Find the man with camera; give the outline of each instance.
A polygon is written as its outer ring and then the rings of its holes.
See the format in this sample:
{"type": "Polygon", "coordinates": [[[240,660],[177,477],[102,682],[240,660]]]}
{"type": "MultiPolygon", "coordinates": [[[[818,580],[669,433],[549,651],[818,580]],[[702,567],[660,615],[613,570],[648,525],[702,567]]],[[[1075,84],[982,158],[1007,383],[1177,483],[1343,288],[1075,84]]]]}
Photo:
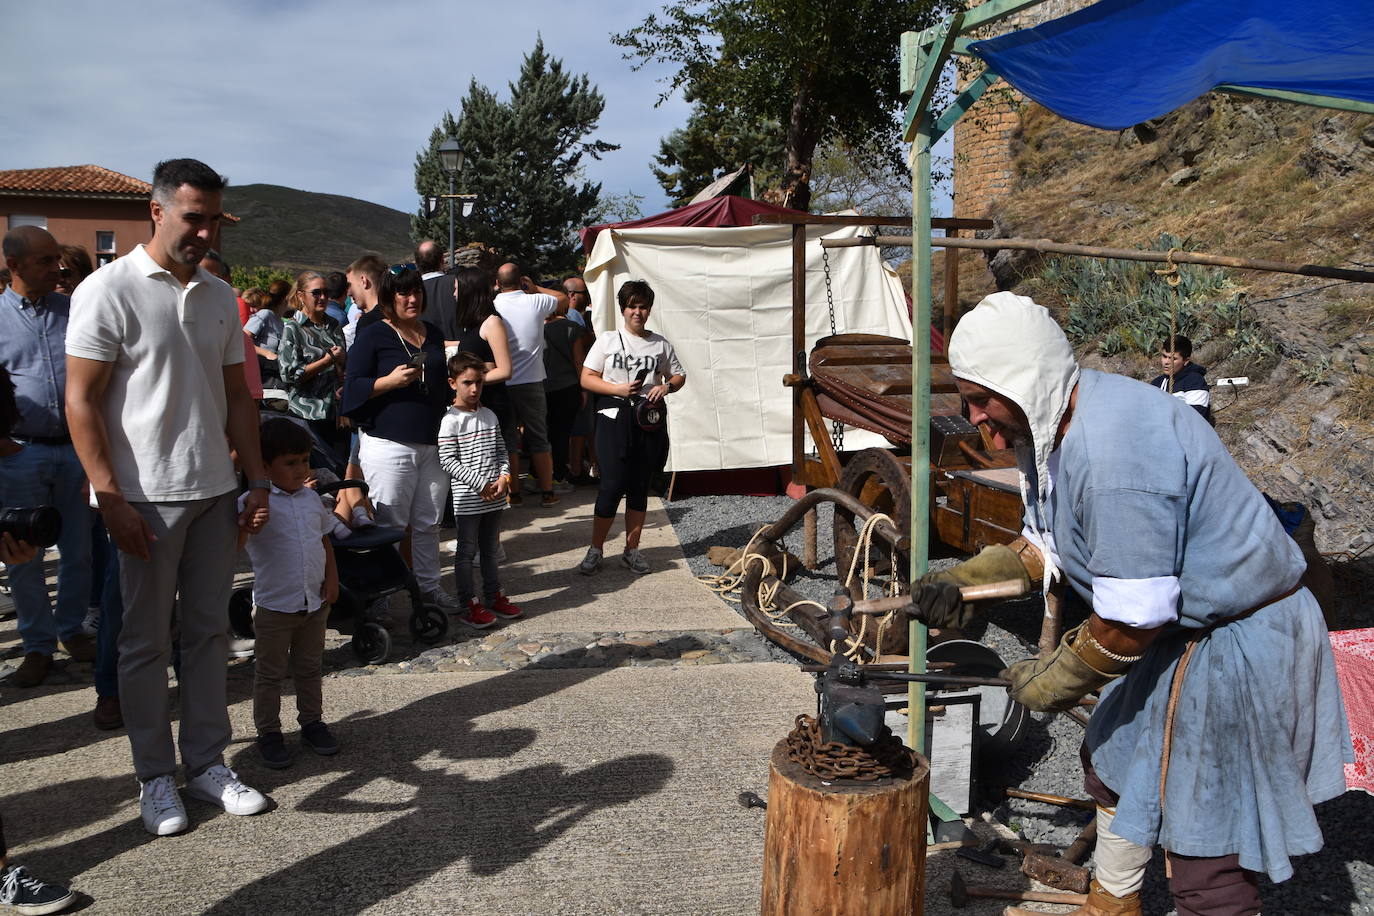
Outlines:
{"type": "Polygon", "coordinates": [[[91,589],[91,515],[86,500],[86,479],[69,435],[64,407],[66,377],[64,352],[69,312],[69,298],[55,291],[59,276],[60,250],[56,239],[44,229],[28,226],[11,229],[3,238],[3,255],[12,275],[12,285],[0,294],[0,360],[12,378],[19,412],[7,437],[0,441],[0,503],[9,509],[54,506],[64,522],[57,544],[60,554],[56,608],[50,600],[41,552],[31,562],[9,565],[9,574],[25,659],[7,683],[15,687],[34,687],[45,681],[58,643],[77,661],[92,661],[95,654],[94,640],[81,630],[91,589]]]}

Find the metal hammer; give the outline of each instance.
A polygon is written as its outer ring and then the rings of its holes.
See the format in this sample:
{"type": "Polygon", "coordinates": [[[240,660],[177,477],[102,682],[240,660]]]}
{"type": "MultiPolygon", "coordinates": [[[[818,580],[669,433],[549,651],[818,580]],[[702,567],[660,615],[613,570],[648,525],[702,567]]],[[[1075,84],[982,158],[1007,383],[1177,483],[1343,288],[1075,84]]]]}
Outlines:
{"type": "Polygon", "coordinates": [[[955,908],[963,908],[974,898],[1010,900],[1016,902],[1037,902],[1081,906],[1087,902],[1087,894],[1071,893],[1056,893],[967,886],[957,870],[952,873],[949,889],[951,902],[955,908]]]}

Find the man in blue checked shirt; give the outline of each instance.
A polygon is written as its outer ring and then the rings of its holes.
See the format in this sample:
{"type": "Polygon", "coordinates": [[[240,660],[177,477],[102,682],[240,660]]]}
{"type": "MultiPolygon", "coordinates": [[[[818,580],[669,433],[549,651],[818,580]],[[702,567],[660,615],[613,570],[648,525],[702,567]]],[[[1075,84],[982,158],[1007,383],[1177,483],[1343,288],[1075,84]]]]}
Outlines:
{"type": "Polygon", "coordinates": [[[65,416],[65,342],[69,312],[69,298],[54,291],[59,277],[59,245],[45,229],[27,226],[10,230],[3,238],[3,254],[13,282],[0,296],[0,360],[13,379],[20,416],[7,440],[0,440],[0,504],[13,508],[52,505],[61,513],[63,524],[58,546],[60,557],[56,606],[52,605],[45,580],[42,554],[30,562],[8,567],[25,659],[8,680],[9,686],[32,687],[41,684],[48,674],[59,638],[64,649],[77,661],[94,660],[94,640],[81,630],[91,589],[91,520],[84,473],[72,445],[65,416]]]}

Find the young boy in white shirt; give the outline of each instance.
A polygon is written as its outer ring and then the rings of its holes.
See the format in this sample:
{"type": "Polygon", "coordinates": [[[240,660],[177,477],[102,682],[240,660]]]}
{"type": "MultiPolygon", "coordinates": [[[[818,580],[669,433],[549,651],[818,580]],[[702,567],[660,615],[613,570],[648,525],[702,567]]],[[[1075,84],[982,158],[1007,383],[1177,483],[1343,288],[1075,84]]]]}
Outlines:
{"type": "Polygon", "coordinates": [[[261,446],[270,481],[270,518],[255,535],[240,534],[240,545],[245,541],[254,571],[254,614],[256,665],[253,706],[258,750],[266,766],[279,769],[291,766],[292,758],[285,745],[280,724],[281,686],[288,676],[294,681],[302,743],[320,755],[336,754],[339,746],[322,718],[322,659],[329,608],[338,596],[338,576],[328,534],[335,532],[345,536],[349,529],[325,507],[318,493],[305,485],[312,473],[309,457],[314,442],[306,429],[285,418],[268,420],[261,426],[261,446]]]}
{"type": "Polygon", "coordinates": [[[497,416],[480,402],[486,366],[478,355],[461,351],[448,361],[449,379],[457,394],[441,422],[438,439],[439,464],[450,477],[456,530],[455,586],[457,592],[459,621],[478,630],[490,627],[498,618],[515,619],[523,612],[502,594],[498,568],[500,522],[510,485],[509,461],[497,416]],[[473,553],[480,553],[484,604],[475,598],[472,569],[473,553]]]}

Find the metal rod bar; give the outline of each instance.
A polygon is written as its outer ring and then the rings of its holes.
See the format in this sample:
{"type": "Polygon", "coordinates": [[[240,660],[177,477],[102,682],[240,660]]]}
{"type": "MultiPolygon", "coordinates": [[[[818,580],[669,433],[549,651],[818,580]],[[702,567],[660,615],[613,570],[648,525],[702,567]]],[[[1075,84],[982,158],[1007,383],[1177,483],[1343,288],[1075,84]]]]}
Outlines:
{"type": "Polygon", "coordinates": [[[901,681],[939,686],[977,686],[1008,687],[1012,683],[1008,678],[984,677],[927,673],[895,672],[874,672],[866,676],[874,680],[884,680],[901,681]]]}
{"type": "MultiPolygon", "coordinates": [[[[1043,240],[1012,238],[983,239],[934,237],[929,240],[931,246],[984,250],[1014,249],[1075,256],[1159,263],[1168,263],[1168,252],[1087,246],[1043,240]]],[[[1306,264],[1298,265],[1266,260],[1176,250],[1172,256],[1172,262],[1302,275],[1364,283],[1374,283],[1374,272],[1306,264]]],[[[903,236],[871,236],[852,239],[821,240],[826,248],[857,247],[864,245],[893,246],[911,245],[914,239],[903,236]]]]}
{"type": "MultiPolygon", "coordinates": [[[[913,217],[906,215],[833,215],[791,212],[774,214],[758,214],[753,217],[753,225],[798,224],[844,226],[910,226],[913,217]]],[[[974,218],[938,217],[932,219],[932,226],[937,229],[983,230],[994,228],[994,222],[988,219],[974,218]]]]}

